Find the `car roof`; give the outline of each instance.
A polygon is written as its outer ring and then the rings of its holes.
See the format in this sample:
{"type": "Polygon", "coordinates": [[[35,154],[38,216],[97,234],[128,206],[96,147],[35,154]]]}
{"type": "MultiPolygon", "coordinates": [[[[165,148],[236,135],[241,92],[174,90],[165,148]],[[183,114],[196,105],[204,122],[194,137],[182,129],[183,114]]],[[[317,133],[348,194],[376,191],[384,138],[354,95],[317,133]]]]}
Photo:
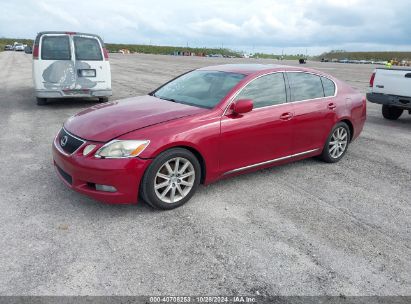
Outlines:
{"type": "Polygon", "coordinates": [[[78,32],[64,31],[41,31],[43,32],[39,32],[36,37],[36,40],[40,38],[41,36],[49,34],[62,34],[75,35],[79,35],[90,36],[95,37],[100,40],[101,43],[103,43],[103,42],[102,38],[98,35],[89,33],[78,32]]]}
{"type": "Polygon", "coordinates": [[[263,72],[282,71],[297,71],[312,72],[318,74],[325,74],[323,73],[312,69],[292,66],[272,64],[225,64],[221,65],[210,66],[201,68],[197,70],[212,71],[216,71],[236,73],[244,74],[246,75],[259,74],[263,72]]]}

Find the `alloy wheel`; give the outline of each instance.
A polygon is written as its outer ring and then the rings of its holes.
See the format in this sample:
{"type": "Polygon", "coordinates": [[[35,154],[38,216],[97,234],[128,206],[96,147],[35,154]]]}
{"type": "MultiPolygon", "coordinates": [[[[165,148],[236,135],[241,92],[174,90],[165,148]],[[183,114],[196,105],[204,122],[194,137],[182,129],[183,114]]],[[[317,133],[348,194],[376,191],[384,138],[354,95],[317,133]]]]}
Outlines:
{"type": "Polygon", "coordinates": [[[347,147],[348,143],[348,131],[343,127],[339,127],[334,130],[331,139],[329,143],[329,153],[332,158],[336,159],[340,157],[345,151],[347,147]]]}
{"type": "Polygon", "coordinates": [[[173,204],[181,200],[189,194],[194,184],[195,178],[195,170],[193,164],[188,159],[181,157],[175,157],[165,162],[156,173],[154,184],[154,189],[158,198],[165,203],[173,204]]]}

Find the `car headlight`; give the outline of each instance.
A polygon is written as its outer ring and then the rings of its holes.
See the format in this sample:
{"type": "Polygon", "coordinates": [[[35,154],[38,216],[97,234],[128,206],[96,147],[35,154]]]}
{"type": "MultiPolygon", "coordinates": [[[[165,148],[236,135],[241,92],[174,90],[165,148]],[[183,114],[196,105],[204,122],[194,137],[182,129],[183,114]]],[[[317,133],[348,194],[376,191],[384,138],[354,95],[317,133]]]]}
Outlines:
{"type": "Polygon", "coordinates": [[[100,158],[126,158],[135,157],[139,155],[149,145],[150,141],[148,140],[113,140],[102,147],[95,153],[95,157],[100,158]]]}

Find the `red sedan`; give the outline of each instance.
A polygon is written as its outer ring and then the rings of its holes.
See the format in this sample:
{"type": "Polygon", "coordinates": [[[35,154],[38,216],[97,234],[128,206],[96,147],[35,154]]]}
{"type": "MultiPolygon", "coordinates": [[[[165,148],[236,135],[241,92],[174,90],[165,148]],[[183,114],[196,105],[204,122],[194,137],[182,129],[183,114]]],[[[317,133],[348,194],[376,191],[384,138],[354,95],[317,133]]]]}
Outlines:
{"type": "Polygon", "coordinates": [[[222,65],[198,69],[179,76],[147,95],[101,104],[87,109],[68,119],[54,140],[53,157],[57,173],[67,186],[94,199],[110,203],[136,203],[139,197],[156,208],[171,209],[182,205],[192,197],[200,183],[207,184],[222,178],[318,155],[325,162],[333,163],[339,161],[347,151],[350,142],[359,136],[366,118],[366,102],[363,96],[346,84],[329,75],[309,69],[275,65],[222,65]]]}

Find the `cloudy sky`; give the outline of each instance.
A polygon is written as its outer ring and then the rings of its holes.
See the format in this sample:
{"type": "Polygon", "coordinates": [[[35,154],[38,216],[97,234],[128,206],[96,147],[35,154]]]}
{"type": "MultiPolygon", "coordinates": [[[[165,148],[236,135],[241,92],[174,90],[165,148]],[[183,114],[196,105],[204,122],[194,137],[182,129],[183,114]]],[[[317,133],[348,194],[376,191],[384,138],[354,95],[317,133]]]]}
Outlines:
{"type": "Polygon", "coordinates": [[[0,37],[34,38],[36,33],[43,30],[64,30],[90,32],[100,34],[106,42],[187,46],[226,47],[247,52],[262,51],[269,53],[299,53],[319,54],[324,51],[335,49],[356,50],[411,50],[411,0],[290,0],[286,1],[270,0],[167,0],[110,0],[73,0],[69,1],[57,0],[12,1],[0,0],[0,37]]]}

